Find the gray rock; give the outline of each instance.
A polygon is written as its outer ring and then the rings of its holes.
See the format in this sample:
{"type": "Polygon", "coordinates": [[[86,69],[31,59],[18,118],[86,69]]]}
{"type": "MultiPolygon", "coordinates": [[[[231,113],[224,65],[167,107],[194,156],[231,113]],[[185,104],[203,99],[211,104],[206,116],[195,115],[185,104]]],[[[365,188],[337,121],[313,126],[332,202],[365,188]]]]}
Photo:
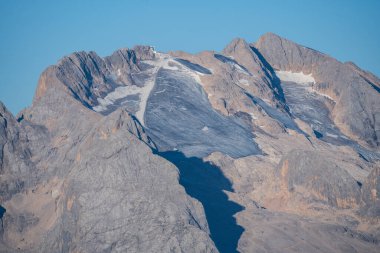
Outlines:
{"type": "Polygon", "coordinates": [[[138,130],[134,127],[129,127],[136,123],[124,111],[117,111],[100,121],[89,133],[78,148],[78,158],[65,180],[67,185],[62,191],[62,207],[64,211],[56,224],[47,235],[42,246],[45,252],[56,252],[56,245],[62,245],[61,249],[70,253],[74,249],[86,252],[186,252],[217,252],[208,235],[208,228],[201,205],[186,195],[184,190],[178,183],[178,173],[175,167],[159,157],[152,154],[151,149],[130,133],[138,130]]]}
{"type": "Polygon", "coordinates": [[[145,116],[146,126],[149,132],[161,151],[166,151],[176,149],[181,151],[187,156],[203,157],[213,152],[218,151],[225,153],[233,157],[240,157],[259,153],[259,149],[253,140],[253,136],[246,125],[238,122],[237,118],[223,116],[214,110],[210,104],[201,86],[192,79],[174,71],[168,70],[160,70],[158,71],[155,85],[147,102],[147,106],[145,116]],[[168,101],[168,97],[173,98],[168,101]]]}
{"type": "Polygon", "coordinates": [[[15,194],[23,190],[34,182],[36,175],[34,163],[31,160],[31,151],[29,146],[29,140],[23,128],[19,124],[10,112],[6,108],[0,101],[0,175],[1,179],[0,184],[0,203],[10,199],[15,194]]]}
{"type": "Polygon", "coordinates": [[[103,59],[93,52],[80,52],[69,55],[42,73],[32,105],[14,117],[0,103],[0,215],[3,225],[0,231],[0,252],[219,252],[234,252],[236,247],[242,252],[376,252],[379,237],[377,220],[379,216],[379,170],[376,162],[379,158],[379,78],[350,63],[341,63],[330,57],[272,34],[265,34],[257,43],[249,44],[241,39],[235,39],[221,52],[205,52],[195,55],[178,52],[167,54],[156,52],[152,47],[144,46],[118,50],[103,59]],[[281,82],[276,75],[276,69],[313,75],[317,83],[310,86],[281,82]]]}
{"type": "Polygon", "coordinates": [[[379,240],[367,233],[354,231],[345,226],[320,222],[314,219],[310,219],[298,216],[281,213],[275,213],[265,210],[257,210],[253,210],[243,218],[243,223],[248,223],[255,224],[254,228],[249,228],[249,231],[243,236],[239,243],[239,248],[241,252],[285,253],[300,252],[308,252],[312,253],[327,252],[378,252],[379,240]]]}
{"type": "Polygon", "coordinates": [[[307,200],[305,202],[319,202],[340,208],[351,208],[359,204],[361,191],[358,183],[348,172],[338,166],[332,161],[318,154],[318,152],[312,151],[293,150],[283,158],[279,165],[278,176],[281,181],[280,186],[284,186],[293,196],[300,195],[307,200]]]}
{"type": "Polygon", "coordinates": [[[274,69],[296,72],[302,72],[305,74],[312,74],[317,82],[315,89],[329,95],[335,99],[336,103],[330,114],[333,120],[340,128],[344,132],[356,139],[364,142],[377,150],[380,145],[379,139],[380,120],[377,119],[380,117],[380,94],[376,88],[379,87],[378,79],[374,78],[365,78],[362,71],[356,69],[354,72],[351,65],[342,63],[324,54],[312,49],[297,44],[271,33],[262,36],[254,46],[261,53],[274,69]]]}
{"type": "MultiPolygon", "coordinates": [[[[74,127],[79,140],[75,140],[75,134],[70,134],[68,144],[59,143],[51,157],[44,157],[50,162],[48,170],[40,174],[37,182],[23,192],[19,192],[3,204],[7,210],[4,217],[4,229],[2,233],[2,244],[11,251],[19,248],[28,252],[71,252],[77,250],[87,252],[218,252],[208,234],[209,232],[203,209],[200,203],[186,195],[184,188],[179,185],[177,168],[164,159],[152,154],[153,144],[136,119],[127,112],[120,109],[96,122],[89,117],[87,121],[80,121],[75,127],[70,125],[65,113],[61,113],[61,118],[56,118],[57,122],[64,124],[64,129],[69,130],[74,127]]],[[[63,126],[58,126],[53,122],[49,133],[60,132],[63,126]]],[[[54,145],[57,140],[54,135],[49,145],[54,145]]],[[[37,166],[40,170],[46,161],[42,161],[37,166]]],[[[31,119],[41,120],[41,118],[32,116],[31,119]]]]}
{"type": "Polygon", "coordinates": [[[362,201],[363,201],[360,213],[371,217],[379,217],[380,215],[380,167],[375,167],[368,176],[363,185],[362,194],[362,201]]]}

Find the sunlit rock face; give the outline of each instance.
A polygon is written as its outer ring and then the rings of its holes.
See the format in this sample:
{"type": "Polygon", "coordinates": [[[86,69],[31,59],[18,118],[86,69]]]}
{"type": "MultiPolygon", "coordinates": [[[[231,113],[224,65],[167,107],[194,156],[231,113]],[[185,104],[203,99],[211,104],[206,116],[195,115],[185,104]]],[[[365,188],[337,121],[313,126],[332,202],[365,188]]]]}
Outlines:
{"type": "Polygon", "coordinates": [[[350,64],[340,62],[326,55],[312,49],[298,45],[295,43],[280,37],[274,34],[269,33],[262,36],[254,46],[258,49],[272,67],[282,73],[303,73],[316,81],[314,89],[332,98],[336,103],[331,111],[331,119],[340,127],[342,131],[353,139],[361,141],[370,146],[378,150],[380,143],[379,132],[380,124],[378,119],[380,108],[378,101],[379,92],[379,82],[369,74],[350,64]],[[364,111],[367,113],[360,113],[364,111]]]}
{"type": "Polygon", "coordinates": [[[380,80],[352,63],[342,63],[324,54],[269,33],[254,43],[235,38],[222,52],[206,51],[196,54],[181,52],[158,52],[150,46],[138,46],[131,49],[121,49],[103,58],[92,52],[78,52],[65,57],[56,64],[47,68],[41,75],[32,105],[14,117],[0,104],[0,216],[2,223],[0,234],[0,252],[270,252],[377,252],[380,238],[379,209],[379,148],[380,80]]]}

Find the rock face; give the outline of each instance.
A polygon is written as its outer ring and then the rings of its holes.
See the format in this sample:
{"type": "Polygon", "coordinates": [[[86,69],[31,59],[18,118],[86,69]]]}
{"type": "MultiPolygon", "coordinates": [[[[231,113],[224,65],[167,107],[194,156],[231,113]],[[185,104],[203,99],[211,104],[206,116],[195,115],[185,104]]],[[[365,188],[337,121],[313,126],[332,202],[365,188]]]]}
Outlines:
{"type": "Polygon", "coordinates": [[[16,120],[10,112],[8,112],[4,105],[0,102],[0,173],[1,177],[0,194],[0,201],[2,202],[8,200],[13,195],[23,190],[24,188],[29,186],[34,181],[35,173],[35,167],[31,159],[31,152],[28,146],[28,138],[23,131],[16,120]]]}
{"type": "Polygon", "coordinates": [[[178,173],[175,167],[162,158],[152,154],[150,142],[139,123],[125,111],[119,109],[93,125],[75,145],[76,153],[68,167],[59,167],[62,171],[54,176],[37,182],[29,188],[16,194],[10,200],[3,202],[6,209],[2,234],[4,245],[10,249],[20,249],[29,252],[71,252],[75,251],[94,252],[114,251],[151,252],[216,252],[215,246],[208,236],[208,227],[201,204],[187,196],[184,190],[178,183],[178,173]]]}
{"type": "Polygon", "coordinates": [[[379,217],[380,213],[380,195],[379,197],[380,189],[380,167],[375,167],[370,173],[365,181],[365,182],[362,193],[363,206],[361,210],[361,212],[365,214],[366,215],[373,217],[379,217]]]}
{"type": "Polygon", "coordinates": [[[279,185],[286,195],[296,194],[305,199],[304,201],[309,203],[320,202],[327,204],[334,207],[345,208],[349,208],[359,204],[360,198],[360,187],[356,180],[345,170],[341,168],[332,161],[314,151],[293,150],[282,158],[278,171],[278,176],[280,181],[279,185]]]}
{"type": "MultiPolygon", "coordinates": [[[[1,205],[7,210],[2,216],[3,224],[1,232],[2,237],[0,251],[5,252],[126,252],[218,252],[209,236],[209,231],[202,205],[196,200],[188,196],[178,182],[178,171],[172,164],[152,153],[155,149],[155,145],[138,120],[124,109],[120,108],[105,116],[90,110],[88,106],[96,101],[90,93],[94,83],[99,81],[104,74],[99,66],[103,60],[93,54],[80,53],[63,59],[58,66],[50,67],[42,74],[32,107],[25,109],[19,116],[19,123],[2,105],[1,118],[1,129],[2,165],[0,186],[1,192],[1,205]]],[[[120,53],[107,59],[116,66],[123,66],[130,71],[128,66],[119,59],[128,58],[120,53]]],[[[131,55],[142,55],[130,60],[151,57],[143,52],[144,47],[141,52],[131,53],[131,55]]]]}
{"type": "Polygon", "coordinates": [[[342,63],[324,54],[269,33],[264,35],[255,43],[248,43],[242,39],[235,39],[221,52],[206,51],[193,55],[183,52],[160,53],[148,46],[117,50],[110,56],[102,58],[93,52],[78,52],[65,57],[55,65],[47,68],[41,75],[32,105],[21,112],[15,117],[0,103],[0,216],[2,223],[0,231],[0,252],[287,252],[378,252],[380,236],[379,164],[380,79],[351,63],[342,63]]]}
{"type": "Polygon", "coordinates": [[[379,97],[379,80],[354,67],[350,64],[341,63],[334,59],[315,50],[304,47],[282,38],[274,34],[268,33],[260,38],[254,45],[275,69],[296,72],[301,72],[305,74],[312,74],[316,81],[315,89],[333,98],[336,103],[331,112],[331,116],[334,122],[340,127],[342,131],[358,140],[362,141],[373,147],[378,149],[380,144],[379,134],[380,124],[379,118],[380,106],[378,101],[379,97]]]}

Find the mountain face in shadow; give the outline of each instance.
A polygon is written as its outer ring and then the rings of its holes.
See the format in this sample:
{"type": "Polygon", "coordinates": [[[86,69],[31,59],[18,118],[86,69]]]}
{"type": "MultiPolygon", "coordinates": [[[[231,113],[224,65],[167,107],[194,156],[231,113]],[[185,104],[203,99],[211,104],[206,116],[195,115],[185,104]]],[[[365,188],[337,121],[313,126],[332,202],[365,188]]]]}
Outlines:
{"type": "Polygon", "coordinates": [[[183,153],[176,151],[171,151],[159,153],[158,154],[174,164],[180,170],[180,183],[185,189],[187,194],[201,202],[205,210],[206,217],[208,222],[211,236],[216,246],[221,253],[230,253],[237,252],[238,241],[244,230],[241,226],[237,224],[234,215],[238,212],[242,211],[243,207],[234,202],[230,201],[224,191],[233,191],[231,183],[223,174],[220,168],[199,158],[193,157],[188,158],[183,153]]]}
{"type": "Polygon", "coordinates": [[[6,211],[6,209],[2,206],[0,204],[0,216],[1,224],[1,228],[3,228],[3,217],[6,211]]]}

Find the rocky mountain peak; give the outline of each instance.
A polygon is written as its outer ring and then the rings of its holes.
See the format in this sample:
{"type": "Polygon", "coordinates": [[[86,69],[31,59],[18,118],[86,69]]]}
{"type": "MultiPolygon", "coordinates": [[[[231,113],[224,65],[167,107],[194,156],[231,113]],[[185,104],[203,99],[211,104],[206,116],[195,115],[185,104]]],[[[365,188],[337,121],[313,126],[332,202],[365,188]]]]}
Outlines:
{"type": "Polygon", "coordinates": [[[224,52],[227,56],[228,55],[236,51],[243,50],[248,50],[248,52],[250,48],[249,45],[244,39],[240,38],[234,38],[223,50],[223,54],[224,52]]]}
{"type": "Polygon", "coordinates": [[[94,52],[76,52],[67,56],[41,74],[33,103],[15,119],[0,102],[0,253],[7,252],[195,252],[220,253],[241,252],[377,252],[380,240],[379,209],[380,84],[377,77],[350,63],[342,63],[324,54],[268,32],[254,44],[237,37],[222,52],[206,51],[196,54],[181,52],[162,53],[149,46],[117,49],[111,56],[101,57],[94,52]]]}

